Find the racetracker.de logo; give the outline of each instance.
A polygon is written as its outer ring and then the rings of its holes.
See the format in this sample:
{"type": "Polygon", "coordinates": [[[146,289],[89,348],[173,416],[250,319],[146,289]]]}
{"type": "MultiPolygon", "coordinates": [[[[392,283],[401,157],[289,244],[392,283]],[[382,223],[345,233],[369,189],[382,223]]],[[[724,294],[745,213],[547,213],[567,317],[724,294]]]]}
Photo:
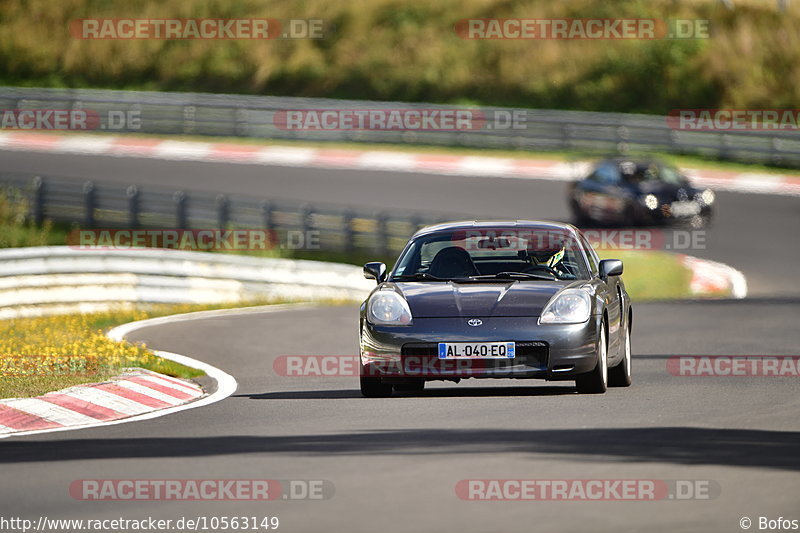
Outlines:
{"type": "MultiPolygon", "coordinates": [[[[468,230],[462,230],[454,232],[451,239],[455,244],[471,251],[490,249],[501,249],[508,252],[566,249],[567,250],[581,250],[581,246],[570,233],[559,230],[518,230],[506,228],[476,228],[468,230]]],[[[677,230],[666,231],[659,229],[586,229],[581,232],[593,249],[608,250],[697,250],[706,249],[706,234],[704,230],[677,230]]]]}
{"type": "Polygon", "coordinates": [[[156,248],[201,251],[228,250],[253,251],[271,250],[276,248],[298,250],[318,250],[320,246],[320,232],[316,230],[301,231],[297,230],[289,230],[279,234],[276,230],[216,229],[166,229],[162,230],[132,229],[84,229],[71,231],[67,236],[67,243],[71,248],[79,250],[143,250],[149,248],[156,248]]]}
{"type": "Polygon", "coordinates": [[[299,19],[281,20],[265,18],[238,19],[228,18],[217,19],[209,18],[177,19],[97,18],[71,20],[69,26],[71,36],[76,39],[91,40],[99,39],[122,40],[152,39],[157,40],[194,40],[199,39],[222,40],[315,39],[324,38],[327,30],[324,19],[299,19]]]}
{"type": "Polygon", "coordinates": [[[763,355],[759,356],[705,355],[686,355],[682,356],[673,356],[667,359],[666,368],[670,375],[684,377],[800,377],[800,356],[771,356],[763,355]]]}
{"type": "Polygon", "coordinates": [[[579,19],[575,18],[559,19],[512,19],[478,18],[476,19],[461,19],[455,24],[454,29],[457,36],[463,39],[493,40],[498,39],[525,39],[536,40],[557,39],[564,40],[663,39],[686,39],[709,38],[709,19],[671,19],[667,20],[653,19],[595,18],[579,19]]]}
{"type": "Polygon", "coordinates": [[[328,109],[282,110],[275,113],[273,122],[276,127],[283,130],[320,131],[362,130],[379,131],[470,131],[483,129],[487,122],[486,116],[481,110],[467,109],[451,109],[399,108],[397,109],[328,109]]]}
{"type": "Polygon", "coordinates": [[[69,487],[70,496],[75,500],[86,501],[252,501],[291,500],[326,500],[332,498],[335,492],[335,487],[331,481],[323,480],[228,479],[80,479],[72,482],[69,487]]]}
{"type": "Polygon", "coordinates": [[[470,479],[459,481],[455,487],[455,493],[461,500],[476,501],[647,501],[670,500],[707,500],[717,498],[721,492],[719,484],[712,480],[669,480],[647,479],[470,479]]]}
{"type": "Polygon", "coordinates": [[[667,125],[673,130],[694,131],[798,131],[800,127],[800,110],[796,109],[676,109],[670,111],[666,118],[667,125]]]}
{"type": "Polygon", "coordinates": [[[390,376],[394,378],[440,378],[444,376],[474,375],[492,371],[497,361],[496,359],[470,358],[442,358],[438,355],[390,357],[381,360],[377,354],[366,352],[371,361],[362,367],[359,363],[359,356],[351,355],[282,355],[273,360],[273,370],[276,375],[284,377],[318,378],[322,377],[329,378],[337,377],[346,378],[377,376],[390,376]]]}
{"type": "Polygon", "coordinates": [[[141,129],[141,112],[137,110],[109,110],[101,112],[89,109],[5,109],[0,111],[0,129],[7,130],[73,130],[77,131],[94,130],[136,130],[141,129]]]}

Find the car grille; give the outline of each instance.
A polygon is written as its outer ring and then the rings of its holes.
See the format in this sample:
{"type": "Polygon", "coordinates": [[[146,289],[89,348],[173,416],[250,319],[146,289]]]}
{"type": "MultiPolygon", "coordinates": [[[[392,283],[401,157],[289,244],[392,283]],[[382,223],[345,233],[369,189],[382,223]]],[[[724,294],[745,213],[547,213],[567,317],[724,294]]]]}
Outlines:
{"type": "MultiPolygon", "coordinates": [[[[542,341],[517,341],[515,345],[515,359],[498,359],[472,360],[479,366],[488,369],[500,369],[506,367],[513,367],[523,366],[546,369],[548,365],[549,347],[547,343],[542,341]]],[[[401,357],[432,358],[439,362],[438,355],[438,343],[406,343],[401,348],[401,357]]]]}

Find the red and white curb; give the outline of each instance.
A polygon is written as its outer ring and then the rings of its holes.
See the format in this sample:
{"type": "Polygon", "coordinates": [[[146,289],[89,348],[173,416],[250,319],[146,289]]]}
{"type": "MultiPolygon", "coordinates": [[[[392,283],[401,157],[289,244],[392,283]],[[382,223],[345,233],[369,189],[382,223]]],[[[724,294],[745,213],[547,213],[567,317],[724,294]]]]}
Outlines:
{"type": "Polygon", "coordinates": [[[679,259],[683,265],[691,270],[692,276],[690,283],[690,292],[697,297],[729,297],[737,299],[747,298],[747,282],[743,273],[726,264],[677,253],[679,259]]]}
{"type": "MultiPolygon", "coordinates": [[[[201,407],[221,401],[236,392],[238,385],[233,377],[217,367],[181,354],[153,350],[155,355],[204,372],[216,382],[216,391],[206,395],[196,384],[141,369],[136,369],[111,382],[74,387],[35,398],[0,400],[0,439],[4,438],[112,425],[153,419],[182,411],[201,407]],[[31,425],[24,428],[25,421],[31,425]]],[[[106,335],[113,340],[122,341],[125,336],[139,329],[150,326],[237,313],[272,312],[298,308],[301,304],[287,304],[234,309],[194,312],[132,322],[112,329],[106,335]]]]}
{"type": "Polygon", "coordinates": [[[130,369],[111,381],[73,387],[34,398],[21,398],[0,400],[0,435],[21,432],[61,428],[74,428],[94,425],[98,423],[122,419],[170,407],[178,406],[205,396],[202,388],[195,383],[170,377],[143,369],[130,369]]]}
{"type": "MultiPolygon", "coordinates": [[[[485,157],[370,150],[353,150],[180,141],[151,138],[69,134],[63,135],[29,132],[8,131],[0,133],[0,150],[148,158],[152,159],[202,161],[285,166],[374,170],[485,177],[571,181],[584,175],[591,165],[587,162],[568,162],[540,159],[485,157]]],[[[717,170],[686,169],[688,175],[697,186],[737,192],[800,196],[800,176],[760,173],[746,173],[717,170]]]]}

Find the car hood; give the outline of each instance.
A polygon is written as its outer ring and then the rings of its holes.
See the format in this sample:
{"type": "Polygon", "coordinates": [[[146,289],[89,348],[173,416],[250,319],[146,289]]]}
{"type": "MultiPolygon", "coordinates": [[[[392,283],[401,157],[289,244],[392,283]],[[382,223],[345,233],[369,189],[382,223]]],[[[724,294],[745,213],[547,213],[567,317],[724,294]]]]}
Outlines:
{"type": "Polygon", "coordinates": [[[539,316],[544,307],[554,294],[575,281],[509,281],[507,282],[475,283],[431,282],[401,282],[393,284],[398,291],[404,295],[414,318],[493,317],[504,317],[539,316]]]}

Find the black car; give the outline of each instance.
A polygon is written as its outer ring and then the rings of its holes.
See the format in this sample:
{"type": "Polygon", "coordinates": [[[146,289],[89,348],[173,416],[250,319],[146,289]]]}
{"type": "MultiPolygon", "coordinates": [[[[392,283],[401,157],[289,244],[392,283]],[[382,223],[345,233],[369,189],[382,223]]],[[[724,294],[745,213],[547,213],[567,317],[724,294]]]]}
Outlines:
{"type": "Polygon", "coordinates": [[[383,263],[367,263],[364,268],[365,277],[377,280],[377,285],[360,308],[360,349],[361,393],[367,397],[384,397],[396,390],[421,390],[431,380],[458,381],[465,378],[536,378],[550,380],[575,380],[579,392],[602,393],[609,386],[628,386],[631,382],[630,339],[633,309],[622,279],[622,261],[609,259],[600,261],[585,237],[573,225],[547,222],[519,221],[515,222],[468,222],[440,224],[422,229],[410,239],[390,274],[383,263]]]}
{"type": "Polygon", "coordinates": [[[568,191],[568,200],[576,225],[596,224],[651,225],[684,222],[694,227],[708,226],[712,218],[715,196],[713,190],[693,188],[687,178],[676,168],[652,159],[639,160],[615,158],[600,161],[584,179],[570,184],[568,191]]]}

